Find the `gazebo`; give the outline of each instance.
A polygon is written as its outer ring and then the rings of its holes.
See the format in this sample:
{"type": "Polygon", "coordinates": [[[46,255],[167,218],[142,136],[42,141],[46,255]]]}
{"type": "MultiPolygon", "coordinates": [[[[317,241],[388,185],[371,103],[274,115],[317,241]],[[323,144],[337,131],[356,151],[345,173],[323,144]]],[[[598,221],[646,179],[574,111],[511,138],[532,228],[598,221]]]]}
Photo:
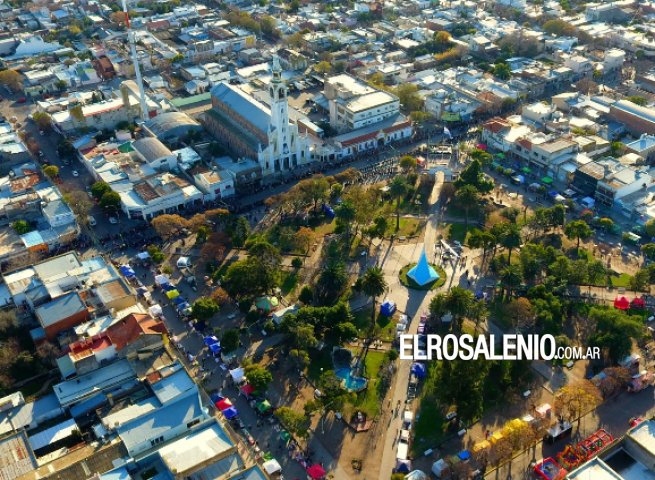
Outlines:
{"type": "Polygon", "coordinates": [[[426,285],[439,279],[440,277],[433,267],[429,264],[425,250],[425,248],[423,248],[417,265],[415,266],[407,272],[407,277],[412,279],[417,285],[422,286],[426,285]]]}

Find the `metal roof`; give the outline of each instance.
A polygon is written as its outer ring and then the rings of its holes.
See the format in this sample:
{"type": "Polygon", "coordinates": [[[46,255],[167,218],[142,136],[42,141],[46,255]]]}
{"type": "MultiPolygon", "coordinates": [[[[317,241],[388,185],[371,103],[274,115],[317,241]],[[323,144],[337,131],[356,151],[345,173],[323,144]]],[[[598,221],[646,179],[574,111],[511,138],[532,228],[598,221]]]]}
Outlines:
{"type": "Polygon", "coordinates": [[[270,109],[247,94],[240,89],[225,82],[222,82],[212,88],[211,93],[212,97],[225,105],[240,116],[245,119],[255,127],[264,133],[268,132],[271,116],[270,109]]]}
{"type": "Polygon", "coordinates": [[[148,163],[159,159],[163,157],[171,156],[172,152],[160,141],[156,138],[152,137],[147,137],[134,141],[132,144],[133,148],[145,158],[148,163]]]}
{"type": "Polygon", "coordinates": [[[185,113],[173,111],[160,114],[145,123],[146,128],[152,131],[157,137],[166,137],[173,131],[179,129],[183,129],[184,131],[202,129],[201,125],[195,120],[186,114],[185,113]]]}
{"type": "Polygon", "coordinates": [[[128,360],[120,360],[106,366],[69,380],[60,383],[54,386],[54,392],[63,408],[83,400],[100,391],[104,391],[115,387],[136,379],[136,375],[128,360]]]}
{"type": "Polygon", "coordinates": [[[56,396],[51,393],[32,402],[20,405],[10,410],[7,410],[0,413],[0,435],[29,426],[55,417],[63,413],[56,396]]]}
{"type": "Polygon", "coordinates": [[[74,419],[70,419],[29,437],[29,441],[33,450],[35,451],[50,444],[64,439],[72,435],[74,431],[79,429],[74,419]]]}
{"type": "Polygon", "coordinates": [[[70,317],[76,314],[87,310],[86,306],[77,292],[73,292],[61,296],[39,307],[35,310],[35,314],[44,328],[55,324],[62,320],[70,317]]]}
{"type": "Polygon", "coordinates": [[[117,430],[119,436],[130,454],[135,455],[151,448],[150,441],[166,435],[171,430],[187,424],[193,420],[199,418],[204,414],[198,393],[192,393],[181,397],[157,410],[152,411],[121,426],[117,430]]]}
{"type": "Polygon", "coordinates": [[[197,386],[185,370],[182,368],[168,376],[163,378],[155,383],[151,384],[152,390],[159,401],[163,404],[169,403],[172,400],[192,390],[197,391],[197,386]]]}
{"type": "Polygon", "coordinates": [[[37,468],[37,464],[28,442],[25,432],[19,432],[13,435],[0,440],[0,478],[5,479],[14,479],[30,472],[37,468]]]}

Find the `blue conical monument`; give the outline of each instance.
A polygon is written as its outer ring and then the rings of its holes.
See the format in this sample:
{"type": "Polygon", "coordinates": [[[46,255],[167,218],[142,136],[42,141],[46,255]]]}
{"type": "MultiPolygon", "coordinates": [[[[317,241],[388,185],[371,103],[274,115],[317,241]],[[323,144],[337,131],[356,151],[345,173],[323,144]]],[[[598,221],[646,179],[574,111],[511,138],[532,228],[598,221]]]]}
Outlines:
{"type": "Polygon", "coordinates": [[[425,248],[423,248],[417,265],[408,271],[407,276],[420,286],[423,286],[440,278],[439,274],[435,270],[429,263],[426,255],[425,248]]]}

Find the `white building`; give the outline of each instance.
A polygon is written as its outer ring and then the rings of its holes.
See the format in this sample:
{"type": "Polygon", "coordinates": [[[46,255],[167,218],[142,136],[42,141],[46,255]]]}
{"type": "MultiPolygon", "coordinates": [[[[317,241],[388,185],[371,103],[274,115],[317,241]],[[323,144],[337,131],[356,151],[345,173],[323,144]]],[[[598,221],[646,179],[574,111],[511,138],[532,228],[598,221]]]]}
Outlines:
{"type": "Polygon", "coordinates": [[[340,132],[347,132],[372,125],[398,115],[400,111],[400,101],[395,95],[379,90],[348,74],[340,74],[326,80],[324,94],[329,102],[330,122],[331,126],[340,132]]]}

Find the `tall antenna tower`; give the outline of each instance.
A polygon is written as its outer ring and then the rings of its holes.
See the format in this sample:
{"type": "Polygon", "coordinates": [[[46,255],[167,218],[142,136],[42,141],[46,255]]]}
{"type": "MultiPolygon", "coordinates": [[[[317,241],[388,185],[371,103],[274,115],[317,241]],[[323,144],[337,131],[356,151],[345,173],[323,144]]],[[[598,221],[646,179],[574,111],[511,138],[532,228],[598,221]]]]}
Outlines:
{"type": "Polygon", "coordinates": [[[122,0],[122,4],[125,16],[128,39],[130,46],[131,54],[135,70],[136,82],[138,86],[139,92],[142,120],[146,122],[149,118],[142,78],[138,61],[135,38],[135,33],[131,27],[126,0],[122,0]]]}

